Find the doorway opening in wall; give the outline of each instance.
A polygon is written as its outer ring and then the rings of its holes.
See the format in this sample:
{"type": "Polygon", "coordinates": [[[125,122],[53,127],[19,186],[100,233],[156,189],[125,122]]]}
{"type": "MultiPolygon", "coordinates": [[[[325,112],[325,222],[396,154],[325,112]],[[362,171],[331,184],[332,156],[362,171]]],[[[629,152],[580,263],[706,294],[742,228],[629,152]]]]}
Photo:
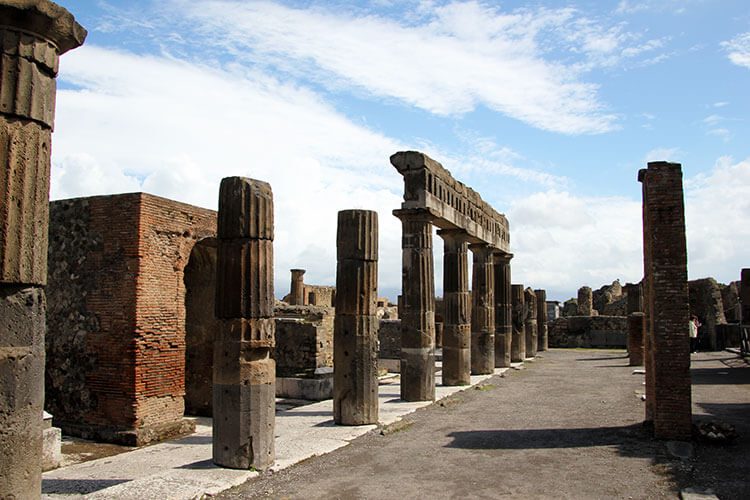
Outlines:
{"type": "Polygon", "coordinates": [[[212,408],[213,336],[218,325],[214,312],[216,284],[217,238],[207,238],[196,243],[191,252],[188,263],[184,271],[186,321],[185,325],[186,339],[185,368],[185,415],[212,416],[212,408]]]}

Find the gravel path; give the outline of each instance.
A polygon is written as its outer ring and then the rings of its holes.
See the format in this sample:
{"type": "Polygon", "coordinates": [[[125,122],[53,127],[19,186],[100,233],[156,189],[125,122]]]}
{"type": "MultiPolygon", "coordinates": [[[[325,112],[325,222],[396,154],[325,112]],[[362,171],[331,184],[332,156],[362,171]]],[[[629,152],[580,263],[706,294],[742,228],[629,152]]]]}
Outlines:
{"type": "Polygon", "coordinates": [[[750,498],[748,479],[750,420],[750,368],[744,363],[727,364],[728,353],[708,353],[693,361],[700,371],[695,375],[694,406],[697,419],[713,415],[736,425],[741,437],[731,447],[695,443],[693,459],[681,460],[668,454],[666,443],[651,439],[643,427],[643,375],[634,374],[623,351],[554,350],[543,353],[521,371],[512,371],[418,411],[380,432],[373,432],[330,454],[313,458],[275,474],[267,474],[220,495],[220,499],[257,498],[295,498],[314,499],[510,498],[629,499],[677,498],[680,489],[691,487],[699,489],[713,488],[720,498],[750,498]]]}

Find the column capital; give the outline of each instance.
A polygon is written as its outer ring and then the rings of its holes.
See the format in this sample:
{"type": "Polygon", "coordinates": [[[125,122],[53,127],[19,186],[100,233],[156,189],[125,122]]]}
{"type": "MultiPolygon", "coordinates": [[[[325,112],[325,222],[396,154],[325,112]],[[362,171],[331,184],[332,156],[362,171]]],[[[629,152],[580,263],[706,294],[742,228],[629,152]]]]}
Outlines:
{"type": "Polygon", "coordinates": [[[73,15],[64,8],[48,0],[17,0],[11,1],[5,0],[0,3],[0,24],[5,29],[14,29],[21,30],[51,42],[56,46],[58,56],[83,44],[87,34],[86,30],[76,22],[73,15]]]}
{"type": "Polygon", "coordinates": [[[397,209],[392,212],[394,216],[403,221],[423,221],[433,223],[437,217],[437,214],[433,211],[429,209],[397,209]]]}
{"type": "Polygon", "coordinates": [[[495,251],[493,254],[494,257],[497,263],[509,263],[510,261],[514,256],[514,255],[515,254],[502,252],[501,250],[495,249],[495,251]]]}
{"type": "Polygon", "coordinates": [[[462,229],[438,229],[437,232],[438,235],[445,240],[449,239],[454,240],[465,241],[469,242],[470,238],[466,230],[462,229]]]}

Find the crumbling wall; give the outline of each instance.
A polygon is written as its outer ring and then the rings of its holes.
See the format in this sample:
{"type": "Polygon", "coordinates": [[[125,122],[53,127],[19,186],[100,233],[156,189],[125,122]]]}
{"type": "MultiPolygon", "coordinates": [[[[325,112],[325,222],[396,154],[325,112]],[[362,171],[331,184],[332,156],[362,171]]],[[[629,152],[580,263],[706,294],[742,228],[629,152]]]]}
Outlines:
{"type": "Polygon", "coordinates": [[[216,234],[216,212],[141,193],[61,200],[51,203],[48,291],[51,313],[48,317],[46,392],[48,411],[54,415],[56,424],[69,433],[137,445],[162,438],[180,429],[183,411],[185,348],[185,288],[183,272],[193,246],[199,240],[216,234]]]}
{"type": "Polygon", "coordinates": [[[332,308],[312,306],[276,306],[276,345],[271,352],[271,357],[275,360],[277,377],[311,377],[323,371],[329,371],[333,369],[333,328],[334,312],[332,308]]]}
{"type": "Polygon", "coordinates": [[[721,291],[716,280],[712,278],[701,279],[688,281],[689,295],[690,313],[697,316],[702,325],[699,331],[700,344],[703,349],[717,350],[718,346],[717,337],[717,325],[725,325],[727,322],[725,317],[721,291]]]}
{"type": "Polygon", "coordinates": [[[549,323],[549,347],[565,347],[572,348],[576,347],[591,348],[627,348],[627,334],[628,330],[627,317],[623,316],[573,316],[571,317],[561,317],[549,323]]]}

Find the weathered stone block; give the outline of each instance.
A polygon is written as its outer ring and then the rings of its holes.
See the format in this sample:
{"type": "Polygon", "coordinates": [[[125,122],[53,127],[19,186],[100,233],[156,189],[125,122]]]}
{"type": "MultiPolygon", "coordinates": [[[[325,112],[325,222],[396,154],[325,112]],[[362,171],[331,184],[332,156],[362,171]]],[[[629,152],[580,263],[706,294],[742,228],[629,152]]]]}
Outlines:
{"type": "Polygon", "coordinates": [[[335,319],[334,362],[334,420],[337,424],[350,425],[360,425],[377,423],[378,419],[377,337],[378,321],[375,316],[337,314],[335,319]]]}
{"type": "Polygon", "coordinates": [[[265,239],[236,239],[219,241],[217,263],[217,282],[216,315],[220,318],[235,318],[242,317],[249,318],[272,317],[274,305],[273,272],[273,241],[265,239]]]}
{"type": "Polygon", "coordinates": [[[343,210],[338,213],[337,254],[338,260],[347,260],[378,261],[378,221],[377,212],[365,210],[343,210]]]}
{"type": "Polygon", "coordinates": [[[513,284],[511,288],[512,312],[512,330],[511,353],[511,362],[522,362],[526,356],[526,337],[524,317],[524,289],[523,285],[513,284]]]}
{"type": "Polygon", "coordinates": [[[377,309],[375,298],[377,294],[378,268],[377,261],[347,259],[338,261],[337,265],[336,296],[335,306],[336,314],[376,315],[377,309]]]}
{"type": "Polygon", "coordinates": [[[216,341],[227,341],[232,342],[239,341],[245,343],[247,349],[266,348],[274,347],[275,343],[275,323],[274,318],[233,318],[220,320],[219,328],[214,337],[216,341]]]}
{"type": "Polygon", "coordinates": [[[270,240],[274,239],[274,211],[272,190],[270,184],[258,180],[240,177],[223,178],[220,186],[219,201],[219,213],[217,225],[217,231],[219,239],[241,239],[248,238],[270,240]]]}

